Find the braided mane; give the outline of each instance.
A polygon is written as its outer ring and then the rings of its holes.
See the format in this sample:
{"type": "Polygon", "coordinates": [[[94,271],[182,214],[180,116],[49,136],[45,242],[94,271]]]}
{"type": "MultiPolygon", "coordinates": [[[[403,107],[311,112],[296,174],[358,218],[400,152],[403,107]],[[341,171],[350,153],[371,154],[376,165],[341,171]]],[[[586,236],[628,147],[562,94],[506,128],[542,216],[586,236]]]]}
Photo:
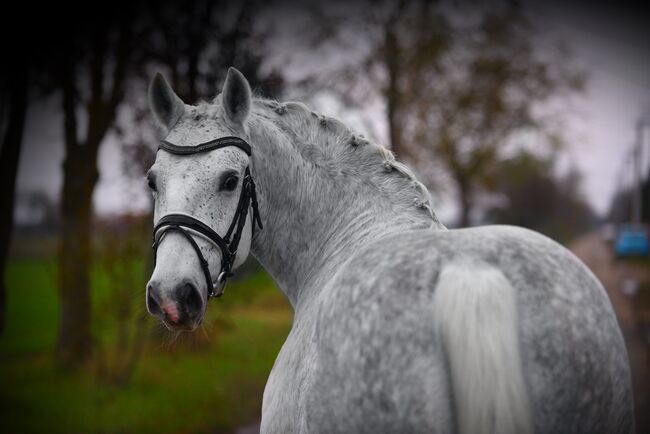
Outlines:
{"type": "Polygon", "coordinates": [[[281,103],[270,99],[254,98],[253,113],[271,119],[286,133],[290,134],[301,144],[297,150],[314,163],[333,172],[351,174],[355,173],[364,174],[383,192],[392,196],[403,206],[416,208],[433,221],[432,225],[442,227],[431,206],[429,193],[427,189],[415,176],[408,166],[396,160],[394,154],[384,147],[371,142],[363,136],[354,132],[338,119],[322,115],[311,110],[304,104],[297,102],[281,103]]]}

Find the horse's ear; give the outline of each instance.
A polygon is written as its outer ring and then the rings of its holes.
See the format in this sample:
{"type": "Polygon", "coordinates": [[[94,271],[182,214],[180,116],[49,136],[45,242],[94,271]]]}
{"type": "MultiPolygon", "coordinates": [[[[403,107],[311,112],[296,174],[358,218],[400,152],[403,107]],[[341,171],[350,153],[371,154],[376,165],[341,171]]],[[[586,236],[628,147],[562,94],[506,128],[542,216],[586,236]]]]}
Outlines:
{"type": "Polygon", "coordinates": [[[241,72],[234,68],[230,67],[227,74],[222,93],[222,102],[226,116],[233,123],[237,125],[243,125],[250,111],[251,101],[251,92],[249,84],[247,80],[241,72]]]}
{"type": "Polygon", "coordinates": [[[167,129],[171,129],[174,125],[183,115],[185,110],[185,106],[183,102],[174,92],[171,87],[165,79],[160,73],[156,73],[149,84],[148,91],[148,100],[150,109],[159,123],[167,129]]]}

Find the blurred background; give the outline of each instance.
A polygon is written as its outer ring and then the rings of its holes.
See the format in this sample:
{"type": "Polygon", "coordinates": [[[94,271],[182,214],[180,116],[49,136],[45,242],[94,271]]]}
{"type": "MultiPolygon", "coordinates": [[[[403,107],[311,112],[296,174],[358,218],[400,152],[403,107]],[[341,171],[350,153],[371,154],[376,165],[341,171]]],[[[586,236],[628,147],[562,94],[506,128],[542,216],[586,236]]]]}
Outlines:
{"type": "Polygon", "coordinates": [[[431,191],[433,208],[447,227],[510,223],[538,230],[573,250],[603,282],[618,314],[632,362],[638,432],[650,432],[650,264],[647,239],[650,216],[650,52],[648,27],[638,12],[612,6],[522,2],[366,1],[292,2],[254,1],[92,2],[82,5],[34,7],[3,14],[0,78],[0,268],[0,432],[123,433],[200,433],[257,432],[264,384],[293,318],[288,304],[267,274],[251,259],[230,285],[224,298],[211,302],[205,325],[193,334],[172,334],[145,313],[144,290],[151,268],[151,200],[143,178],[161,136],[148,113],[145,96],[149,77],[161,70],[186,103],[212,99],[220,90],[228,65],[244,72],[258,96],[302,101],[323,113],[338,118],[394,152],[413,167],[431,191]]]}

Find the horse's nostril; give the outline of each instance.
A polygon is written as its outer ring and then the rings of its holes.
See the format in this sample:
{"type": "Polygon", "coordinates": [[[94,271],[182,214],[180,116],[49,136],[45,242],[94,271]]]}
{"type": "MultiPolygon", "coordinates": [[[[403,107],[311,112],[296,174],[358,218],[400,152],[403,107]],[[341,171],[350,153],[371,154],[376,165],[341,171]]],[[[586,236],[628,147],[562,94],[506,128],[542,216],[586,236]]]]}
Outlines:
{"type": "Polygon", "coordinates": [[[178,303],[187,314],[191,317],[196,316],[200,311],[202,307],[203,303],[201,296],[198,289],[193,285],[189,283],[186,283],[179,288],[177,294],[178,303]]]}
{"type": "Polygon", "coordinates": [[[162,312],[160,305],[152,294],[154,290],[150,285],[147,289],[147,306],[150,313],[154,315],[160,315],[162,312]]]}

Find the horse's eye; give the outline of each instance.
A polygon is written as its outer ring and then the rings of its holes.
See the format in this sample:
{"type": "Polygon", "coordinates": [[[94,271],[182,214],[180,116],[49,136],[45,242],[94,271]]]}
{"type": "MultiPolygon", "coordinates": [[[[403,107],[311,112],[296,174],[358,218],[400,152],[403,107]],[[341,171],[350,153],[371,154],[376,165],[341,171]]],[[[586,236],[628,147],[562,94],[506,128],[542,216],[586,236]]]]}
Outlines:
{"type": "Polygon", "coordinates": [[[235,175],[227,175],[223,180],[220,187],[220,190],[231,191],[235,190],[238,184],[238,177],[235,175]]]}
{"type": "Polygon", "coordinates": [[[149,189],[154,192],[158,191],[157,190],[156,185],[155,178],[151,173],[147,175],[147,180],[149,189]]]}

